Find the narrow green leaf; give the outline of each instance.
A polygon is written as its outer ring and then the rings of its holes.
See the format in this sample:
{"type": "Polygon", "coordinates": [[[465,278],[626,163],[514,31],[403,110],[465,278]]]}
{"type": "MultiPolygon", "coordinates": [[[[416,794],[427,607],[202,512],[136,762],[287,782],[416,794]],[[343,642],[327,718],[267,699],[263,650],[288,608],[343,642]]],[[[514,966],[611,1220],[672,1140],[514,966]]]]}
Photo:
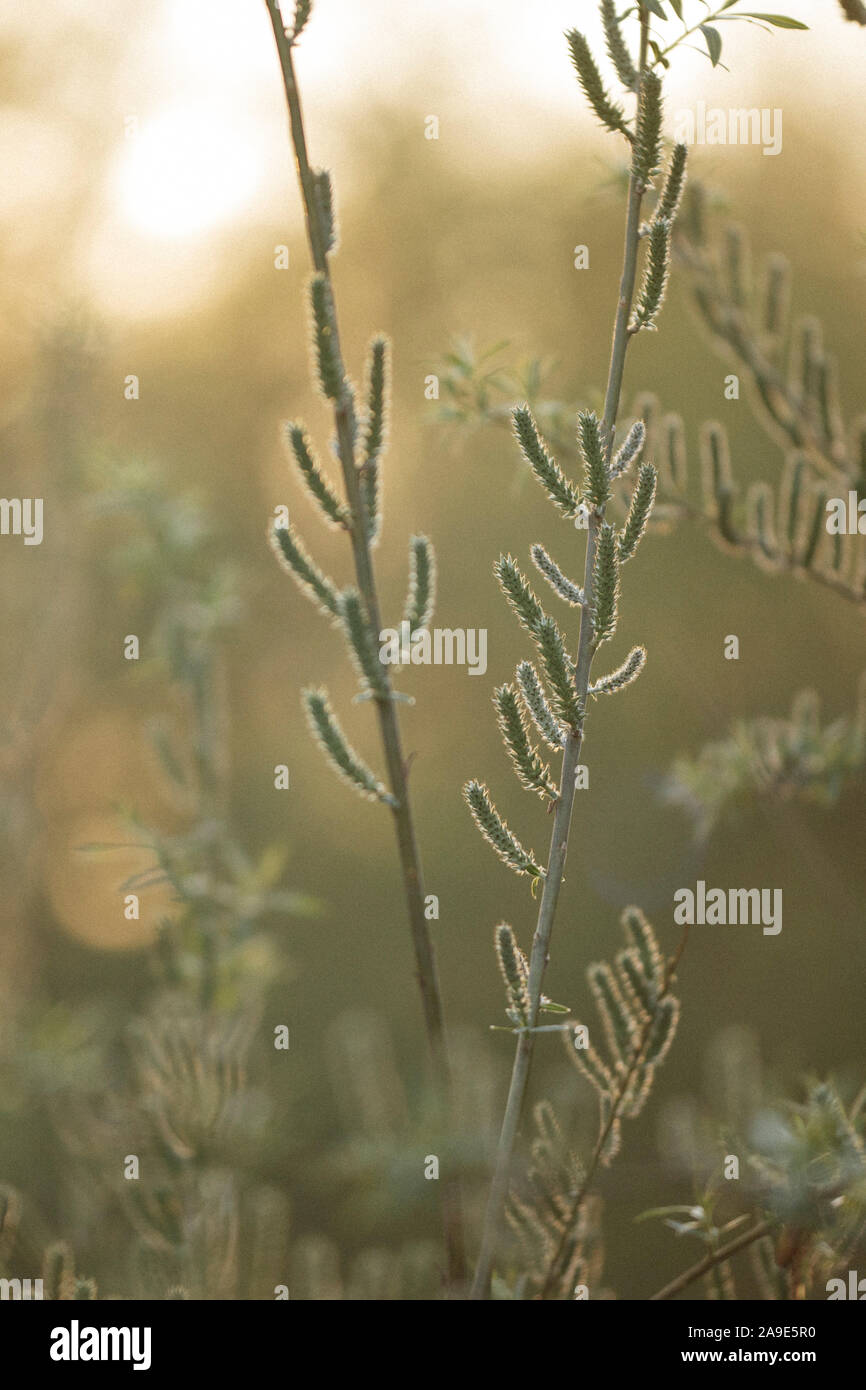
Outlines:
{"type": "Polygon", "coordinates": [[[763,21],[777,28],[795,30],[809,30],[810,26],[802,21],[786,16],[772,13],[756,12],[738,12],[737,18],[752,18],[763,21]]]}
{"type": "Polygon", "coordinates": [[[722,37],[718,30],[707,24],[704,24],[699,27],[705,39],[709,56],[714,67],[719,63],[721,57],[723,45],[722,37]]]}

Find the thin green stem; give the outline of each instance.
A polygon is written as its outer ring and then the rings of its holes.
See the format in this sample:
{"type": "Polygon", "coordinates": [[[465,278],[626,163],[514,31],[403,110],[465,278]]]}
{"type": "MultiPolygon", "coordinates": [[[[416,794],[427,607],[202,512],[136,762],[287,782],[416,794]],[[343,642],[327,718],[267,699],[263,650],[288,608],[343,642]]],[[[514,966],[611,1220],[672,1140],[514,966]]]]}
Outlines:
{"type": "MultiPolygon", "coordinates": [[[[435,955],[424,911],[425,892],[397,715],[387,668],[383,668],[384,693],[374,700],[387,769],[388,784],[394,800],[392,811],[430,1056],[434,1089],[444,1118],[451,1112],[451,1086],[442,1001],[435,955]]],[[[301,103],[294,70],[291,40],[284,27],[277,0],[266,0],[280,61],[297,170],[305,213],[308,238],[315,271],[326,277],[334,304],[326,237],[315,192],[314,175],[309,162],[301,103]]],[[[355,460],[355,418],[351,394],[345,390],[334,405],[338,450],[348,505],[352,518],[351,537],[356,577],[373,633],[378,633],[382,626],[376,585],[360,491],[360,472],[355,460]]],[[[456,1181],[448,1180],[441,1185],[448,1283],[452,1295],[459,1291],[466,1278],[461,1201],[456,1181]]],[[[335,306],[333,318],[333,353],[345,380],[335,306]]]]}
{"type": "Polygon", "coordinates": [[[694,24],[686,29],[670,44],[662,50],[656,59],[656,63],[660,62],[661,58],[665,57],[688,38],[699,31],[703,25],[712,23],[717,20],[724,18],[724,11],[732,7],[731,0],[712,13],[707,14],[694,24]]]}
{"type": "Polygon", "coordinates": [[[649,1301],[662,1301],[673,1297],[688,1287],[699,1278],[743,1249],[749,1246],[770,1232],[770,1224],[766,1221],[761,1221],[747,1232],[709,1254],[652,1296],[649,1301]]]}
{"type": "MultiPolygon", "coordinates": [[[[585,715],[579,728],[569,736],[563,754],[560,784],[542,896],[531,950],[528,988],[530,1004],[529,1029],[536,1027],[554,923],[560,895],[576,791],[575,777],[583,744],[585,715]]],[[[499,1140],[471,1297],[479,1301],[489,1297],[493,1263],[500,1240],[514,1151],[530,1073],[535,1041],[534,1032],[522,1033],[517,1044],[504,1117],[499,1140]]],[[[641,206],[645,188],[632,172],[629,185],[623,265],[606,390],[603,427],[608,463],[611,457],[629,339],[628,327],[636,282],[641,206]]],[[[593,654],[592,608],[595,560],[601,516],[594,510],[589,519],[583,586],[586,602],[581,612],[575,680],[579,706],[585,712],[593,654]]],[[[648,13],[641,7],[640,72],[646,71],[649,22],[648,13]]]]}

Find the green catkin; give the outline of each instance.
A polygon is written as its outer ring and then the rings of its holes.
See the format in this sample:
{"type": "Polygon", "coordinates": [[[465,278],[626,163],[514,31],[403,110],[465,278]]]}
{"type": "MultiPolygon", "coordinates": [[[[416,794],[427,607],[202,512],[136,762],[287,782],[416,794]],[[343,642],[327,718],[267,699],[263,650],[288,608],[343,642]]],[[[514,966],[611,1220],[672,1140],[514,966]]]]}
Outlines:
{"type": "Polygon", "coordinates": [[[583,606],[585,599],[583,589],[565,576],[541,544],[534,544],[531,548],[531,555],[533,562],[555,592],[569,605],[579,607],[583,606]]]}
{"type": "Polygon", "coordinates": [[[621,922],[627,938],[637,952],[644,975],[657,991],[661,989],[663,978],[663,960],[654,931],[641,909],[632,905],[623,912],[621,922]]]}
{"type": "Polygon", "coordinates": [[[552,617],[545,617],[540,622],[535,634],[539,652],[552,693],[553,704],[556,715],[569,727],[576,729],[581,725],[583,716],[573,679],[573,667],[567,655],[561,633],[552,617]]]}
{"type": "Polygon", "coordinates": [[[48,1247],[44,1254],[42,1276],[44,1290],[43,1297],[50,1301],[68,1301],[73,1299],[75,1294],[75,1279],[74,1260],[71,1248],[66,1242],[58,1241],[48,1247]]]}
{"type": "Polygon", "coordinates": [[[291,526],[282,527],[274,526],[269,535],[271,547],[282,567],[288,571],[306,594],[324,611],[334,617],[338,617],[337,591],[331,580],[324,576],[309,556],[291,526]]]}
{"type": "Polygon", "coordinates": [[[706,244],[706,222],[707,200],[706,190],[701,183],[691,183],[685,199],[685,230],[688,240],[694,248],[699,250],[704,248],[706,244]]]}
{"type": "Polygon", "coordinates": [[[330,254],[336,249],[337,233],[334,209],[332,181],[329,171],[322,169],[313,172],[313,194],[321,228],[325,253],[330,254]]]}
{"type": "Polygon", "coordinates": [[[497,688],[494,694],[498,723],[506,747],[519,780],[527,790],[537,792],[553,801],[558,798],[558,790],[551,778],[548,767],[542,761],[537,750],[529,741],[517,693],[513,686],[507,684],[497,688]]]}
{"type": "Polygon", "coordinates": [[[624,109],[610,99],[586,39],[578,30],[571,30],[566,35],[573,64],[582,90],[599,121],[610,131],[622,133],[629,141],[633,140],[632,132],[626,122],[624,109]]]}
{"type": "Polygon", "coordinates": [[[642,329],[655,329],[656,319],[663,306],[670,268],[671,221],[662,217],[651,225],[649,235],[649,247],[639,299],[630,326],[630,331],[634,333],[642,329]]]}
{"type": "Polygon", "coordinates": [[[662,83],[658,73],[648,68],[643,74],[641,82],[637,116],[637,131],[634,143],[632,170],[634,176],[643,187],[648,187],[658,170],[661,152],[662,96],[662,83]]]}
{"type": "Polygon", "coordinates": [[[325,517],[332,525],[345,529],[348,525],[348,511],[340,501],[329,482],[323,474],[312,453],[307,435],[299,423],[290,422],[285,425],[286,440],[300,474],[311,495],[318,504],[325,517]]]}
{"type": "Polygon", "coordinates": [[[687,479],[687,459],[684,426],[681,416],[672,413],[666,416],[662,422],[662,431],[664,446],[662,454],[665,472],[665,483],[668,489],[681,495],[685,490],[687,479]]]}
{"type": "Polygon", "coordinates": [[[673,223],[676,219],[685,189],[688,154],[688,146],[678,143],[674,147],[669,161],[664,183],[652,221],[667,220],[673,223]]]}
{"type": "Polygon", "coordinates": [[[333,304],[328,279],[324,274],[316,274],[310,282],[310,299],[313,323],[315,354],[320,388],[327,398],[336,402],[342,398],[345,388],[345,381],[335,343],[333,304]]]}
{"type": "Polygon", "coordinates": [[[819,384],[819,369],[823,354],[821,321],[811,316],[803,319],[797,324],[795,332],[795,351],[792,365],[791,384],[802,402],[808,408],[813,419],[816,413],[819,384]]]}
{"type": "Polygon", "coordinates": [[[295,42],[300,36],[310,17],[312,9],[312,0],[297,0],[292,28],[288,35],[291,43],[295,42]]]}
{"type": "Polygon", "coordinates": [[[617,17],[615,0],[601,0],[601,13],[608,54],[622,84],[626,89],[635,93],[639,90],[640,77],[625,40],[617,17]]]}
{"type": "Polygon", "coordinates": [[[647,977],[639,952],[636,947],[631,946],[618,953],[616,959],[618,966],[630,989],[634,993],[649,1016],[653,1014],[656,1002],[657,992],[654,980],[647,977]]]}
{"type": "Polygon", "coordinates": [[[634,415],[642,421],[645,427],[644,454],[653,455],[657,452],[657,444],[658,422],[660,407],[659,398],[652,392],[642,392],[635,399],[633,410],[634,415]]]}
{"type": "Polygon", "coordinates": [[[669,995],[658,1004],[650,1029],[644,1056],[645,1063],[649,1066],[657,1066],[663,1061],[672,1044],[679,1018],[679,1001],[669,995]]]}
{"type": "Polygon", "coordinates": [[[628,952],[624,950],[617,953],[614,961],[616,982],[628,1010],[636,1019],[639,1029],[643,1030],[649,1022],[652,1015],[652,1005],[647,1002],[648,991],[646,982],[638,969],[637,974],[637,988],[635,984],[635,953],[632,951],[630,968],[625,966],[625,958],[628,952]]]}
{"type": "Polygon", "coordinates": [[[733,523],[733,509],[735,493],[731,471],[727,437],[721,426],[714,422],[708,422],[703,428],[700,439],[700,451],[706,512],[714,518],[722,538],[732,545],[739,544],[740,537],[733,523]]]}
{"type": "Polygon", "coordinates": [[[528,711],[536,727],[551,749],[561,752],[564,738],[563,731],[556,719],[547,701],[541,681],[532,663],[528,661],[522,661],[517,668],[517,679],[528,711]]]}
{"type": "Polygon", "coordinates": [[[593,601],[593,650],[597,650],[600,644],[613,636],[616,628],[619,591],[619,566],[617,556],[617,537],[614,528],[608,523],[603,523],[599,532],[594,568],[593,601]]]}
{"type": "Polygon", "coordinates": [[[339,776],[363,796],[393,805],[394,801],[379,780],[350,747],[339,723],[331,708],[326,691],[309,689],[303,692],[303,702],[312,735],[339,776]]]}
{"type": "Polygon", "coordinates": [[[521,623],[531,636],[535,636],[539,625],[546,615],[541,605],[523,576],[512,556],[501,556],[494,566],[494,571],[510,605],[521,623]]]}
{"type": "Polygon", "coordinates": [[[787,324],[790,300],[791,269],[788,259],[778,253],[768,257],[766,265],[766,284],[764,304],[763,325],[764,331],[771,339],[779,339],[783,336],[787,324]]]}
{"type": "Polygon", "coordinates": [[[364,436],[364,461],[368,462],[379,457],[384,450],[387,430],[387,409],[390,369],[388,339],[377,336],[370,345],[366,374],[366,422],[364,436]]]}
{"type": "Polygon", "coordinates": [[[98,1298],[98,1291],[95,1279],[86,1279],[76,1278],[74,1286],[73,1298],[77,1301],[96,1301],[98,1298]]]}
{"type": "Polygon", "coordinates": [[[382,517],[381,492],[381,466],[378,458],[373,458],[359,467],[359,489],[363,519],[370,547],[375,547],[380,536],[382,517]]]}
{"type": "Polygon", "coordinates": [[[464,795],[478,829],[500,858],[517,873],[535,879],[542,877],[543,872],[532,854],[526,851],[509,829],[506,822],[501,818],[491,802],[487,787],[473,779],[464,786],[464,795]]]}
{"type": "Polygon", "coordinates": [[[430,541],[425,536],[412,536],[409,545],[409,583],[403,618],[410,624],[410,632],[429,627],[435,606],[436,584],[436,568],[435,555],[430,541]]]}
{"type": "Polygon", "coordinates": [[[803,531],[803,508],[810,477],[808,458],[801,454],[795,454],[788,459],[785,466],[780,492],[778,525],[779,533],[783,537],[787,551],[791,559],[796,563],[798,545],[803,531]]]}
{"type": "Polygon", "coordinates": [[[637,483],[633,494],[627,519],[619,540],[618,555],[619,564],[623,564],[632,558],[645,531],[655,500],[657,484],[657,472],[651,464],[642,464],[637,483]]]}
{"type": "Polygon", "coordinates": [[[508,924],[502,923],[497,926],[495,933],[495,946],[501,973],[505,983],[508,1002],[507,1017],[518,1026],[529,1026],[530,1004],[527,986],[527,971],[525,959],[517,946],[512,929],[508,924]]]}
{"type": "Polygon", "coordinates": [[[360,492],[365,524],[370,544],[375,545],[380,535],[382,520],[381,491],[381,458],[386,445],[389,380],[389,345],[385,337],[377,337],[370,344],[366,370],[366,415],[363,444],[363,456],[360,468],[360,492]]]}
{"type": "Polygon", "coordinates": [[[22,1212],[22,1201],[16,1190],[3,1183],[0,1187],[0,1261],[5,1263],[8,1259],[17,1238],[22,1212]]]}
{"type": "Polygon", "coordinates": [[[838,385],[836,365],[833,359],[825,355],[821,359],[817,368],[817,399],[821,429],[825,440],[831,447],[837,446],[844,434],[839,405],[838,385]]]}
{"type": "Polygon", "coordinates": [[[569,1056],[574,1064],[601,1096],[611,1094],[614,1085],[612,1075],[594,1047],[590,1044],[585,1047],[576,1047],[576,1032],[574,1029],[563,1033],[569,1056]]]}
{"type": "Polygon", "coordinates": [[[613,672],[594,683],[589,687],[589,694],[593,696],[617,692],[635,681],[643,670],[646,663],[646,650],[641,645],[632,649],[625,662],[613,672]]]}
{"type": "Polygon", "coordinates": [[[748,247],[743,228],[737,224],[730,224],[725,228],[726,262],[729,294],[732,303],[740,310],[745,309],[750,296],[750,288],[748,262],[748,247]]]}
{"type": "Polygon", "coordinates": [[[533,473],[547,492],[550,499],[568,519],[576,515],[581,500],[578,491],[566,477],[546,449],[528,406],[521,406],[513,412],[514,430],[522,453],[533,473]]]}
{"type": "Polygon", "coordinates": [[[609,469],[610,480],[614,481],[622,477],[642,452],[646,441],[646,427],[644,421],[639,419],[634,422],[629,431],[623,444],[617,453],[609,469]]]}
{"type": "Polygon", "coordinates": [[[810,568],[815,559],[821,539],[825,531],[827,492],[826,488],[817,484],[810,492],[813,508],[811,523],[806,534],[803,552],[800,558],[800,563],[804,569],[810,568]]]}
{"type": "Polygon", "coordinates": [[[610,481],[605,448],[600,421],[594,412],[583,412],[579,415],[578,428],[579,440],[584,470],[584,490],[596,512],[601,512],[610,497],[610,481]]]}
{"type": "MultiPolygon", "coordinates": [[[[605,1142],[600,1153],[600,1161],[606,1166],[610,1164],[620,1151],[621,1143],[621,1125],[618,1117],[610,1125],[605,1142]]],[[[602,1096],[600,1100],[600,1123],[603,1130],[607,1128],[611,1114],[613,1101],[611,1097],[602,1096]]]]}
{"type": "Polygon", "coordinates": [[[629,1083],[621,1105],[621,1113],[625,1118],[634,1119],[640,1115],[651,1093],[655,1077],[654,1067],[642,1065],[636,1068],[629,1083]]]}
{"type": "Polygon", "coordinates": [[[749,488],[746,499],[748,536],[757,544],[761,556],[769,562],[775,562],[778,558],[778,549],[773,526],[773,493],[769,485],[764,483],[756,483],[749,488]]]}
{"type": "Polygon", "coordinates": [[[830,549],[829,562],[831,571],[835,574],[839,574],[843,568],[844,564],[846,545],[848,538],[841,534],[835,534],[829,537],[830,549]]]}
{"type": "Polygon", "coordinates": [[[380,699],[388,698],[388,685],[360,593],[354,588],[348,588],[338,596],[338,608],[349,648],[361,678],[364,689],[380,699]]]}
{"type": "Polygon", "coordinates": [[[629,1011],[612,971],[607,963],[599,962],[590,966],[587,973],[587,979],[603,1024],[610,1052],[618,1065],[627,1066],[632,1059],[639,1025],[629,1011]]]}

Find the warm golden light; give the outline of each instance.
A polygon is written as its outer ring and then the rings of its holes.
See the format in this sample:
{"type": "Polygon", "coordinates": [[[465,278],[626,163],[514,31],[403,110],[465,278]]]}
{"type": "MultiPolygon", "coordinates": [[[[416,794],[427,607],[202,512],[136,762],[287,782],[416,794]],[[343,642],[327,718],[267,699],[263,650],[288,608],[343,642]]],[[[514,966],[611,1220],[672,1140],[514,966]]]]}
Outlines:
{"type": "Polygon", "coordinates": [[[247,142],[234,124],[219,119],[204,109],[173,107],[131,130],[117,169],[116,193],[123,215],[136,231],[162,239],[197,237],[232,221],[255,194],[261,177],[261,164],[254,141],[247,142]]]}

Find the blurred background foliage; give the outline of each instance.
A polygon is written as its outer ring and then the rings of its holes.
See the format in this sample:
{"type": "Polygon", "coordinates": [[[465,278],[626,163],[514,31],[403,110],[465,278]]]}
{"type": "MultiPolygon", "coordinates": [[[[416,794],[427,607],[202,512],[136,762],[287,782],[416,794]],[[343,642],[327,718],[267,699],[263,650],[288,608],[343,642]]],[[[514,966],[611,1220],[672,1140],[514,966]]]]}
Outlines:
{"type": "MultiPolygon", "coordinates": [[[[112,3],[93,13],[53,0],[48,17],[64,63],[44,65],[44,37],[25,15],[3,17],[0,56],[12,175],[0,211],[0,419],[5,495],[45,498],[44,544],[0,539],[3,598],[0,998],[0,1177],[9,1187],[5,1267],[32,1276],[59,1238],[103,1296],[274,1297],[427,1297],[437,1289],[436,1209],[422,1166],[444,1143],[425,1122],[424,1057],[390,828],[378,810],[347,797],[306,737],[298,690],[322,681],[346,709],[351,685],[337,640],[275,566],[264,537],[274,506],[289,503],[307,533],[315,524],[291,482],[278,431],[284,417],[326,420],[309,384],[303,287],[308,270],[263,5],[218,5],[197,62],[190,55],[193,5],[166,5],[159,21],[112,3]],[[158,124],[180,74],[194,146],[160,185],[175,126],[158,124]],[[185,183],[212,216],[191,226],[185,183]],[[127,891],[140,891],[141,919],[124,918],[127,891]],[[142,1158],[140,1183],[123,1179],[127,1154],[142,1158]],[[128,633],[142,642],[139,662],[122,659],[128,633]],[[274,767],[290,766],[290,790],[274,790],[274,767]],[[123,398],[127,375],[139,376],[140,400],[123,398]],[[290,1028],[288,1052],[272,1045],[277,1025],[290,1028]],[[289,270],[274,269],[280,244],[289,245],[289,270]]],[[[395,390],[385,496],[388,541],[379,554],[386,622],[403,604],[406,535],[423,529],[438,548],[440,625],[489,629],[487,676],[436,666],[405,671],[417,702],[404,719],[445,994],[457,1051],[459,1150],[474,1218],[501,1109],[511,1046],[487,1026],[502,1019],[491,927],[504,917],[528,941],[533,907],[524,889],[480,850],[459,795],[465,776],[484,766],[501,810],[522,837],[534,838],[500,748],[489,697],[522,653],[491,571],[496,555],[554,539],[546,503],[525,475],[507,430],[483,423],[444,386],[455,363],[506,342],[479,370],[524,375],[491,383],[484,407],[535,393],[573,408],[598,405],[619,266],[622,178],[573,91],[560,30],[580,17],[564,6],[460,6],[432,73],[433,7],[417,6],[417,32],[383,0],[361,22],[348,3],[320,1],[299,59],[310,63],[309,115],[315,147],[334,172],[343,247],[336,266],[347,353],[357,375],[372,330],[393,337],[395,390]],[[492,30],[510,35],[500,68],[477,47],[492,30]],[[360,26],[364,30],[351,82],[335,82],[360,26]],[[590,245],[590,270],[573,270],[573,246],[590,245]],[[424,117],[440,111],[440,140],[424,140],[424,117]],[[429,373],[444,383],[439,402],[424,399],[429,373]],[[388,22],[386,53],[376,56],[376,24],[388,22]]],[[[732,1033],[761,1060],[763,1097],[805,1099],[802,1076],[835,1077],[847,1104],[863,1079],[863,784],[855,769],[832,802],[746,795],[708,838],[664,791],[672,764],[726,738],[738,720],[789,718],[795,692],[815,688],[825,724],[854,714],[864,653],[862,609],[787,574],[768,576],[682,525],[646,540],[640,587],[628,585],[629,633],[649,648],[648,669],[621,705],[596,711],[587,752],[592,781],[572,850],[549,991],[580,1015],[587,1013],[586,962],[610,955],[622,907],[639,902],[671,951],[673,890],[691,882],[784,888],[784,932],[695,929],[680,975],[681,1030],[652,1099],[600,1189],[604,1200],[604,1286],[640,1298],[687,1263],[675,1238],[633,1218],[646,1208],[684,1201],[685,1156],[734,1120],[711,1073],[732,1033]],[[740,661],[722,659],[727,633],[740,636],[740,661]]],[[[737,35],[729,75],[693,63],[671,102],[784,107],[784,153],[768,160],[755,148],[695,149],[693,167],[761,252],[781,251],[793,262],[795,311],[822,317],[848,419],[863,409],[860,336],[866,302],[861,156],[855,130],[825,98],[831,82],[851,102],[861,65],[835,6],[800,5],[815,30],[811,55],[737,35]]],[[[637,344],[626,383],[681,414],[691,449],[706,418],[724,421],[738,479],[779,481],[783,453],[723,391],[727,371],[695,315],[682,269],[665,307],[664,336],[637,344]]],[[[568,1132],[592,1143],[593,1104],[554,1044],[539,1050],[532,1098],[550,1097],[568,1132]]],[[[346,729],[361,755],[376,761],[372,724],[360,705],[346,729]]],[[[340,541],[320,534],[316,550],[344,580],[340,541]]]]}

